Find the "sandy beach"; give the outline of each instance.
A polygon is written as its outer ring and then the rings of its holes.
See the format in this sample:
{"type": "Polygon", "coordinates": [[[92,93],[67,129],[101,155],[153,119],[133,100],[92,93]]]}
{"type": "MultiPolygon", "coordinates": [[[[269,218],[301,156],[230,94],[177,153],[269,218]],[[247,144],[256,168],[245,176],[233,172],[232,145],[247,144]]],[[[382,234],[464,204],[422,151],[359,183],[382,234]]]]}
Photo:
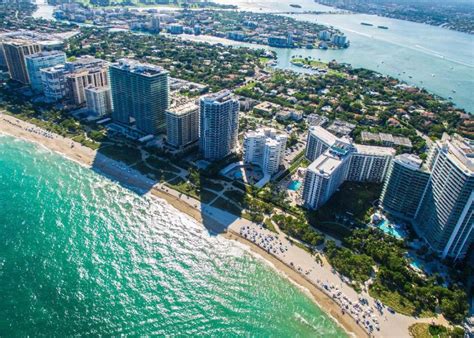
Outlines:
{"type": "Polygon", "coordinates": [[[408,327],[416,322],[433,322],[432,318],[417,319],[399,314],[393,314],[386,311],[379,313],[372,308],[376,307],[375,301],[366,293],[357,294],[328,264],[318,264],[312,256],[304,250],[291,244],[283,234],[271,234],[284,250],[278,251],[264,248],[245,234],[250,231],[263,235],[270,236],[256,224],[205,204],[171,189],[144,176],[120,162],[112,160],[93,150],[71,140],[55,134],[47,132],[31,124],[0,112],[0,132],[40,144],[51,150],[133,188],[144,189],[156,197],[163,199],[175,208],[191,217],[200,223],[204,224],[209,231],[222,234],[225,238],[243,243],[294,282],[307,290],[319,307],[332,317],[351,335],[359,337],[369,337],[366,321],[377,326],[378,330],[374,330],[370,336],[385,337],[409,337],[408,327]],[[358,304],[360,296],[369,302],[363,307],[358,304]],[[346,304],[352,304],[342,311],[346,304]]]}

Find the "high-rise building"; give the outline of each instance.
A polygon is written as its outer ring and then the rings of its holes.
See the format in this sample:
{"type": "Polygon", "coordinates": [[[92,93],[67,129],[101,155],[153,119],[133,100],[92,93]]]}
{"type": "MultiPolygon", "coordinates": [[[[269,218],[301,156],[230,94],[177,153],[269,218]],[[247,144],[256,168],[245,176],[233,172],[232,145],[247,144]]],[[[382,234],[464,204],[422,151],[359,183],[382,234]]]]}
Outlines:
{"type": "Polygon", "coordinates": [[[43,88],[41,74],[40,70],[44,68],[49,68],[57,65],[64,64],[66,60],[66,56],[64,52],[60,51],[45,51],[33,54],[32,54],[25,57],[28,74],[30,80],[30,84],[33,90],[38,93],[42,92],[43,88]]]}
{"type": "Polygon", "coordinates": [[[287,135],[278,132],[274,129],[268,128],[262,128],[255,131],[246,132],[244,136],[243,151],[244,163],[251,163],[260,166],[265,174],[274,175],[278,170],[284,156],[285,148],[286,150],[287,135]]]}
{"type": "Polygon", "coordinates": [[[21,40],[18,39],[14,40],[10,40],[3,43],[3,47],[5,59],[10,74],[10,78],[23,84],[29,84],[29,79],[28,72],[26,66],[25,56],[37,53],[41,51],[41,46],[37,43],[26,40],[21,40]]]}
{"type": "Polygon", "coordinates": [[[430,176],[428,172],[422,169],[422,160],[417,156],[409,154],[402,154],[395,157],[391,163],[386,178],[380,199],[380,205],[385,211],[397,217],[407,220],[412,220],[415,216],[424,193],[430,176]]]}
{"type": "Polygon", "coordinates": [[[111,101],[110,87],[89,87],[85,89],[85,94],[87,107],[90,112],[97,116],[102,116],[112,112],[111,101]]]}
{"type": "Polygon", "coordinates": [[[351,158],[350,167],[345,180],[351,181],[366,182],[375,182],[379,183],[383,182],[392,159],[395,154],[395,152],[393,148],[386,147],[372,146],[357,144],[353,144],[354,147],[351,153],[351,158]]]}
{"type": "Polygon", "coordinates": [[[463,138],[458,135],[451,137],[445,134],[441,140],[436,142],[432,147],[428,167],[431,175],[419,207],[415,216],[415,229],[420,236],[424,237],[431,247],[440,252],[442,257],[451,257],[457,259],[464,257],[469,247],[474,241],[474,142],[463,138]]]}
{"type": "Polygon", "coordinates": [[[474,142],[455,135],[451,137],[445,134],[442,139],[435,142],[431,148],[424,166],[420,166],[422,161],[410,155],[401,155],[396,158],[391,165],[384,186],[381,197],[381,205],[384,210],[394,215],[411,221],[417,234],[426,240],[429,246],[440,254],[443,258],[450,257],[456,259],[463,258],[474,241],[474,142]]]}
{"type": "Polygon", "coordinates": [[[306,172],[303,194],[303,199],[306,207],[313,209],[317,209],[326,202],[341,184],[345,181],[372,182],[382,182],[384,179],[392,159],[395,155],[395,151],[393,148],[362,145],[353,143],[351,139],[347,136],[337,137],[320,126],[310,127],[306,149],[306,157],[312,162],[306,172]]]}
{"type": "Polygon", "coordinates": [[[53,100],[59,100],[67,97],[77,105],[83,105],[86,101],[85,87],[104,87],[108,85],[107,69],[108,65],[106,61],[89,56],[83,56],[72,61],[68,61],[64,65],[60,65],[53,67],[40,69],[43,89],[46,97],[53,100]]]}
{"type": "Polygon", "coordinates": [[[303,194],[303,198],[305,206],[311,209],[316,209],[325,204],[334,193],[345,180],[349,169],[350,159],[350,153],[352,148],[352,144],[341,141],[336,141],[336,143],[315,159],[307,168],[304,183],[303,194]]]}
{"type": "Polygon", "coordinates": [[[306,150],[305,151],[305,156],[309,159],[307,160],[313,161],[323,153],[330,147],[335,144],[338,138],[334,135],[325,129],[319,126],[310,127],[308,134],[306,150]]]}
{"type": "Polygon", "coordinates": [[[200,148],[204,158],[213,161],[221,159],[233,152],[237,146],[238,132],[239,101],[233,97],[229,90],[223,90],[223,91],[200,98],[200,148]]]}
{"type": "Polygon", "coordinates": [[[58,65],[53,67],[48,68],[44,68],[40,70],[43,92],[46,98],[52,101],[57,101],[62,99],[66,96],[67,92],[67,84],[65,76],[66,72],[64,65],[58,65]]]}
{"type": "Polygon", "coordinates": [[[118,63],[111,65],[109,69],[110,75],[110,83],[112,94],[113,111],[112,116],[113,120],[120,123],[129,124],[134,119],[138,130],[148,133],[153,134],[161,133],[166,131],[166,111],[169,105],[169,85],[168,72],[161,67],[150,64],[142,63],[127,59],[121,59],[118,63]]]}
{"type": "Polygon", "coordinates": [[[199,139],[199,125],[200,121],[199,116],[199,106],[194,102],[188,102],[186,104],[171,108],[166,111],[166,117],[167,143],[178,149],[183,148],[195,142],[199,139]]]}
{"type": "Polygon", "coordinates": [[[73,72],[66,75],[66,79],[68,86],[69,91],[69,95],[75,105],[82,105],[86,100],[86,96],[85,89],[88,87],[103,87],[108,86],[108,71],[106,67],[98,67],[91,69],[84,68],[73,72]]]}

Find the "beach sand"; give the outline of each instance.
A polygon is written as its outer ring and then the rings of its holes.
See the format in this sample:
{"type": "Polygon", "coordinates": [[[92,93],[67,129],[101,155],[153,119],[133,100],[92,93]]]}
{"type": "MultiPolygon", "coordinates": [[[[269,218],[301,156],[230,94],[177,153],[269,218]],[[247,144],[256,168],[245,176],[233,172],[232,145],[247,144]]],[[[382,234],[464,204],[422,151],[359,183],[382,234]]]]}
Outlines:
{"type": "MultiPolygon", "coordinates": [[[[45,135],[41,129],[31,124],[0,112],[0,132],[40,144],[51,150],[122,183],[133,188],[145,189],[153,195],[166,201],[173,207],[205,225],[208,230],[220,234],[228,239],[237,241],[249,247],[254,252],[269,262],[291,280],[297,284],[308,290],[316,304],[337,321],[349,334],[359,337],[368,337],[368,333],[358,324],[355,319],[347,314],[342,314],[340,306],[315,283],[316,277],[329,283],[340,286],[342,291],[352,299],[357,300],[358,295],[351,287],[343,284],[339,276],[332,271],[330,265],[319,266],[311,255],[305,251],[295,246],[281,257],[276,257],[240,235],[239,230],[243,226],[258,227],[254,223],[201,203],[197,200],[181,194],[140,174],[121,163],[108,158],[91,149],[64,137],[49,133],[45,135]],[[294,262],[305,271],[312,270],[309,275],[305,276],[290,266],[294,262]]],[[[388,318],[385,314],[385,321],[381,319],[381,331],[375,332],[375,336],[386,337],[409,337],[408,327],[415,322],[431,322],[431,319],[416,320],[411,317],[395,314],[388,318]]],[[[373,300],[365,293],[369,299],[373,304],[373,300]]],[[[282,241],[289,242],[281,236],[282,241]]]]}

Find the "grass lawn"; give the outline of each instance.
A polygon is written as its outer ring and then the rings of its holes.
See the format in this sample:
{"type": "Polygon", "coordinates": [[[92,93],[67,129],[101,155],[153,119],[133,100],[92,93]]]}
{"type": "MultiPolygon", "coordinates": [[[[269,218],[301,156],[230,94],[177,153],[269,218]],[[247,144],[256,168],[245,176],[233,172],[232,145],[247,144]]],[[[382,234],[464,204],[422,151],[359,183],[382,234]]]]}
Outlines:
{"type": "Polygon", "coordinates": [[[171,164],[154,156],[150,156],[150,157],[146,159],[146,162],[153,167],[159,169],[166,171],[172,172],[179,175],[180,171],[178,168],[171,164]]]}
{"type": "Polygon", "coordinates": [[[295,58],[291,60],[292,62],[292,63],[305,65],[309,65],[313,67],[317,67],[321,69],[326,69],[328,68],[328,64],[320,61],[307,59],[299,58],[295,58]]]}
{"type": "Polygon", "coordinates": [[[200,198],[201,202],[206,203],[208,203],[215,199],[218,195],[212,192],[205,189],[202,189],[200,193],[200,198]]]}
{"type": "Polygon", "coordinates": [[[463,329],[457,328],[451,329],[443,326],[437,325],[432,325],[428,323],[415,323],[409,327],[409,332],[412,337],[417,338],[449,338],[460,337],[458,338],[464,337],[463,329]]]}
{"type": "Polygon", "coordinates": [[[127,164],[131,164],[137,162],[141,160],[141,154],[139,150],[128,146],[118,145],[108,145],[97,150],[99,152],[112,159],[116,160],[121,161],[127,164]]]}
{"type": "Polygon", "coordinates": [[[275,233],[279,233],[278,232],[270,218],[266,218],[264,221],[265,227],[269,230],[275,233]]]}
{"type": "Polygon", "coordinates": [[[207,189],[213,190],[219,192],[223,190],[224,189],[224,185],[220,183],[213,182],[213,181],[207,178],[203,177],[200,178],[201,183],[201,187],[207,189]]]}
{"type": "Polygon", "coordinates": [[[141,173],[155,179],[159,179],[158,171],[150,168],[142,161],[138,161],[140,162],[135,163],[131,168],[138,170],[141,173]]]}
{"type": "MultiPolygon", "coordinates": [[[[397,312],[408,316],[412,316],[415,312],[415,308],[413,304],[407,299],[398,293],[397,292],[385,291],[380,292],[373,287],[369,288],[369,294],[374,298],[378,299],[384,304],[390,307],[397,312]]],[[[430,312],[423,312],[417,315],[417,316],[422,318],[431,317],[435,315],[434,313],[430,312]]]]}
{"type": "Polygon", "coordinates": [[[227,200],[221,197],[220,197],[211,205],[214,207],[221,209],[238,216],[240,217],[242,213],[242,210],[238,207],[232,203],[231,203],[227,200]]]}
{"type": "Polygon", "coordinates": [[[184,194],[200,200],[200,195],[193,186],[179,177],[176,177],[176,178],[166,183],[167,186],[184,194]]]}
{"type": "Polygon", "coordinates": [[[235,190],[233,191],[226,191],[224,192],[224,196],[225,196],[233,201],[239,205],[243,208],[243,203],[246,195],[247,194],[240,191],[235,190]]]}

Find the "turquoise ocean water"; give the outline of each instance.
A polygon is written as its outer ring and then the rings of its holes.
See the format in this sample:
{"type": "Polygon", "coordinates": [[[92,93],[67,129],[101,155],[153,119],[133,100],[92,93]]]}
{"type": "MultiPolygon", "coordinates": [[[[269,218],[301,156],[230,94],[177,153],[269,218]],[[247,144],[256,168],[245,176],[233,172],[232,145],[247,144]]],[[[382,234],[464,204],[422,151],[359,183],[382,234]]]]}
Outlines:
{"type": "Polygon", "coordinates": [[[146,196],[141,196],[71,161],[31,143],[0,135],[0,336],[38,336],[144,334],[190,335],[201,333],[217,336],[308,336],[345,337],[344,332],[299,289],[236,243],[209,234],[204,227],[159,201],[146,196]]]}

